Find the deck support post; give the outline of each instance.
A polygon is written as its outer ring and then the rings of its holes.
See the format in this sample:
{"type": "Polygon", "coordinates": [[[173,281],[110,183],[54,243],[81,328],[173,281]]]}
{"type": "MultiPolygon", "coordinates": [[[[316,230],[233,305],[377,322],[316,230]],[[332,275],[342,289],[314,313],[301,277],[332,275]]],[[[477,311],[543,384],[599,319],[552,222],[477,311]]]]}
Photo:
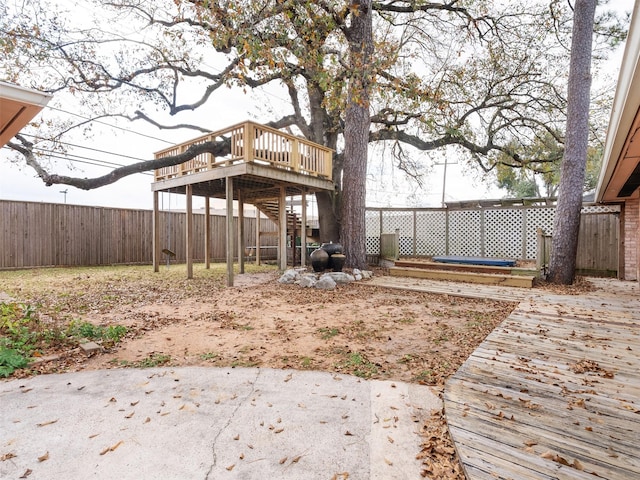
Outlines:
{"type": "Polygon", "coordinates": [[[306,195],[306,191],[304,188],[301,193],[301,206],[302,210],[301,227],[301,258],[301,264],[300,262],[301,267],[306,267],[306,263],[307,243],[306,241],[307,237],[306,233],[307,231],[307,214],[306,195]]]}
{"type": "Polygon", "coordinates": [[[188,280],[193,278],[193,223],[192,192],[193,188],[190,184],[186,186],[186,226],[185,231],[187,275],[188,280]]]}
{"type": "Polygon", "coordinates": [[[278,243],[279,251],[279,267],[282,271],[286,270],[287,264],[287,226],[286,203],[286,188],[281,185],[278,206],[279,230],[279,239],[278,243]]]}
{"type": "Polygon", "coordinates": [[[152,227],[153,231],[152,244],[152,250],[153,266],[154,272],[159,272],[160,248],[160,237],[159,214],[159,192],[154,190],[153,195],[153,208],[152,227]]]}
{"type": "Polygon", "coordinates": [[[226,177],[226,246],[226,256],[227,278],[227,286],[231,287],[234,283],[233,273],[234,247],[233,211],[233,181],[232,177],[226,177]]]}
{"type": "Polygon", "coordinates": [[[244,201],[242,191],[238,188],[238,228],[237,232],[238,236],[237,240],[238,246],[238,253],[239,273],[244,275],[245,253],[245,247],[246,245],[244,232],[244,201]]]}
{"type": "Polygon", "coordinates": [[[204,242],[205,268],[210,270],[210,249],[211,237],[210,230],[211,226],[210,211],[210,197],[205,195],[205,223],[204,242]]]}
{"type": "Polygon", "coordinates": [[[260,259],[261,247],[260,249],[261,243],[261,217],[260,210],[256,207],[255,211],[256,225],[256,230],[255,234],[256,240],[255,244],[256,250],[255,254],[257,259],[255,261],[256,265],[260,265],[261,260],[260,259]]]}

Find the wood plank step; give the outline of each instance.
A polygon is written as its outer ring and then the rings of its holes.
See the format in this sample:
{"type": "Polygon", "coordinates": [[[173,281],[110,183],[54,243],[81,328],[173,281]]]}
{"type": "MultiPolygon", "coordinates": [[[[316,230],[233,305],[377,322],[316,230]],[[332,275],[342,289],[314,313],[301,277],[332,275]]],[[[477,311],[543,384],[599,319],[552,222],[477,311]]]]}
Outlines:
{"type": "Polygon", "coordinates": [[[531,276],[503,274],[496,274],[437,270],[407,267],[391,267],[388,272],[392,276],[399,276],[428,279],[443,280],[494,285],[508,286],[526,288],[532,288],[535,277],[531,276]]]}
{"type": "Polygon", "coordinates": [[[405,260],[397,260],[394,262],[396,267],[403,267],[449,271],[460,271],[480,273],[506,274],[515,275],[535,276],[537,270],[519,267],[508,267],[481,265],[461,264],[405,260]]]}

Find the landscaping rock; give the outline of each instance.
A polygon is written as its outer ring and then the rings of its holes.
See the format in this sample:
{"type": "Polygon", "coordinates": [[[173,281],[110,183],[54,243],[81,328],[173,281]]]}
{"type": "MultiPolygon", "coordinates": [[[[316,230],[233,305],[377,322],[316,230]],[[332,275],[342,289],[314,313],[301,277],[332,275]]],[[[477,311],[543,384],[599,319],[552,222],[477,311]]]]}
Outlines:
{"type": "Polygon", "coordinates": [[[313,287],[317,284],[317,279],[316,275],[312,274],[303,274],[298,281],[298,284],[302,287],[308,288],[313,287]]]}
{"type": "Polygon", "coordinates": [[[322,275],[321,279],[324,277],[331,277],[336,283],[341,284],[351,283],[351,282],[355,281],[355,276],[342,272],[330,272],[322,275]]]}
{"type": "Polygon", "coordinates": [[[373,276],[373,271],[363,270],[359,273],[361,273],[363,279],[371,279],[373,276]]]}
{"type": "Polygon", "coordinates": [[[323,275],[317,282],[315,285],[315,288],[326,290],[334,290],[336,287],[336,283],[332,277],[328,275],[323,275]]]}
{"type": "Polygon", "coordinates": [[[11,303],[15,301],[14,299],[4,292],[0,292],[0,303],[11,303]]]}
{"type": "Polygon", "coordinates": [[[80,348],[85,354],[90,356],[91,355],[98,353],[102,351],[102,347],[96,343],[94,342],[90,341],[85,343],[80,344],[80,348]]]}
{"type": "Polygon", "coordinates": [[[293,269],[289,269],[284,272],[284,274],[279,278],[279,283],[287,284],[291,284],[295,283],[299,276],[297,271],[293,269]]]}

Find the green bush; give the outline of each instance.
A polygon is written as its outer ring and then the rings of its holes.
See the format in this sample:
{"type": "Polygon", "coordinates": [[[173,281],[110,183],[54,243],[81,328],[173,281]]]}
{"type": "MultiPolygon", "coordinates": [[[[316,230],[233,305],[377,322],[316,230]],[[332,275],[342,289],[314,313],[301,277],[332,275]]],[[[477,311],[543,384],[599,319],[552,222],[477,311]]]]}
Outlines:
{"type": "Polygon", "coordinates": [[[17,369],[26,367],[28,364],[28,359],[20,352],[14,349],[8,348],[4,345],[0,345],[0,377],[5,378],[9,376],[17,369]]]}

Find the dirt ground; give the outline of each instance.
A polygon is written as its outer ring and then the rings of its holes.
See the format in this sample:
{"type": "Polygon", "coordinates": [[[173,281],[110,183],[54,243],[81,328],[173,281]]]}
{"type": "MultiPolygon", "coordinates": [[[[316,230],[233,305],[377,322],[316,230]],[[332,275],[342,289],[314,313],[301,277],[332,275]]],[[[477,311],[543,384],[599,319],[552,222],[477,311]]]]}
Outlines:
{"type": "MultiPolygon", "coordinates": [[[[248,273],[236,276],[236,287],[226,289],[222,267],[210,271],[196,265],[194,280],[184,280],[184,270],[178,266],[153,274],[149,267],[122,267],[67,269],[47,269],[0,273],[0,292],[37,307],[38,318],[44,322],[86,321],[98,325],[125,325],[128,332],[119,344],[89,357],[77,349],[51,346],[50,350],[41,352],[41,361],[30,367],[32,373],[165,365],[189,365],[286,368],[331,371],[378,379],[387,379],[431,385],[441,390],[446,379],[453,374],[476,347],[513,309],[514,304],[487,299],[475,300],[368,286],[366,281],[340,286],[332,292],[280,284],[272,267],[248,268],[248,273]]],[[[432,420],[423,427],[423,451],[416,453],[425,463],[424,475],[433,478],[464,478],[458,467],[440,412],[434,412],[432,420]]]]}

